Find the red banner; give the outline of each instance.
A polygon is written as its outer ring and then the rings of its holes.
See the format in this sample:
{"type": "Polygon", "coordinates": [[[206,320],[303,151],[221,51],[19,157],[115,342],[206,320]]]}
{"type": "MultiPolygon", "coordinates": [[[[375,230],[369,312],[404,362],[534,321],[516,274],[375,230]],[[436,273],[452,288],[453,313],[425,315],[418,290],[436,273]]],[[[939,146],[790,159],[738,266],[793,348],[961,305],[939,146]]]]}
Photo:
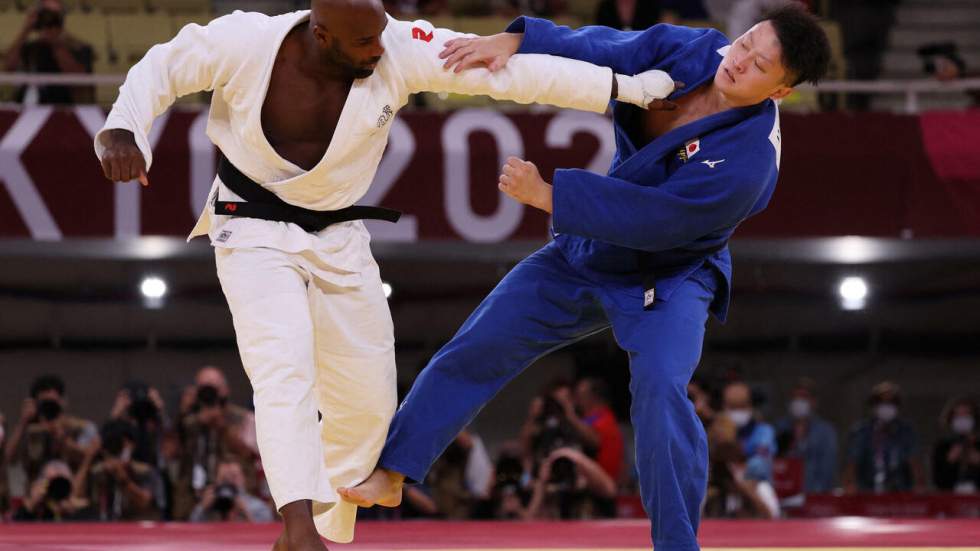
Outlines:
{"type": "MultiPolygon", "coordinates": [[[[770,208],[740,229],[740,236],[773,237],[854,235],[930,237],[980,235],[975,205],[965,204],[961,199],[978,196],[980,177],[954,170],[955,183],[938,178],[933,162],[972,166],[967,156],[980,157],[980,141],[955,141],[955,148],[924,144],[919,116],[832,113],[806,116],[786,114],[782,117],[783,145],[781,180],[770,208]]],[[[405,113],[395,119],[390,144],[365,204],[379,204],[406,212],[398,225],[374,224],[376,240],[458,240],[496,242],[514,239],[544,239],[548,216],[503,197],[496,189],[497,172],[507,156],[514,155],[536,162],[544,176],[561,167],[576,167],[605,172],[614,148],[609,119],[591,114],[575,112],[505,114],[494,110],[464,110],[451,113],[405,113]]],[[[93,133],[103,124],[105,111],[89,106],[60,111],[47,108],[0,111],[0,236],[42,239],[152,235],[185,235],[191,228],[215,174],[215,150],[204,135],[207,112],[174,110],[157,121],[150,138],[155,152],[149,187],[111,185],[103,177],[91,145],[93,133]]]]}

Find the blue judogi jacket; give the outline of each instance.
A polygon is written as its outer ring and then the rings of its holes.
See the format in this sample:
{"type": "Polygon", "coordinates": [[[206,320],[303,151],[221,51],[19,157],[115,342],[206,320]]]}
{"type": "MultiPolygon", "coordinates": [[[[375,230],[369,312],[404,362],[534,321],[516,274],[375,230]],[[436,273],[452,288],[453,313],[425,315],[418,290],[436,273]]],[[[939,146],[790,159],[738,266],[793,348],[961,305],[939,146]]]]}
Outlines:
{"type": "MultiPolygon", "coordinates": [[[[765,209],[776,185],[780,152],[780,135],[777,105],[769,99],[755,105],[721,112],[677,128],[638,148],[644,110],[614,101],[613,116],[617,148],[609,173],[605,176],[578,169],[555,171],[553,182],[553,231],[557,242],[573,266],[602,279],[638,287],[650,275],[655,281],[656,300],[667,301],[675,288],[707,263],[715,268],[723,277],[710,311],[722,321],[726,318],[731,294],[732,266],[727,244],[738,223],[765,209]]],[[[581,60],[612,68],[616,73],[635,74],[652,69],[662,70],[687,86],[674,92],[669,99],[676,99],[706,83],[711,83],[730,41],[714,29],[697,29],[661,24],[644,31],[621,31],[595,25],[575,30],[541,19],[522,17],[513,21],[506,31],[524,33],[519,53],[541,53],[581,60]]]]}

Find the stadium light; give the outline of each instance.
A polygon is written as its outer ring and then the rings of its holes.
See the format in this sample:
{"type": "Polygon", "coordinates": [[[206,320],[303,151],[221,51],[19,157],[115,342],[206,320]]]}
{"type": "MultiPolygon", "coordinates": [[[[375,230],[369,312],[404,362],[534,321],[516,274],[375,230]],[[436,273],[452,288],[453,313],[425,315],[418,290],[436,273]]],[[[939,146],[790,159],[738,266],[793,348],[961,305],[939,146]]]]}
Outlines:
{"type": "Polygon", "coordinates": [[[840,296],[842,308],[846,310],[860,310],[865,307],[869,290],[867,283],[863,278],[855,276],[851,276],[843,279],[840,284],[838,290],[840,296]]]}
{"type": "Polygon", "coordinates": [[[167,286],[164,280],[155,276],[154,276],[144,278],[140,286],[140,289],[144,297],[151,299],[160,299],[167,293],[167,286]]]}
{"type": "Polygon", "coordinates": [[[151,309],[158,309],[163,307],[163,299],[167,292],[167,284],[162,278],[155,276],[148,276],[143,279],[140,285],[140,290],[143,296],[143,302],[145,307],[151,309]]]}

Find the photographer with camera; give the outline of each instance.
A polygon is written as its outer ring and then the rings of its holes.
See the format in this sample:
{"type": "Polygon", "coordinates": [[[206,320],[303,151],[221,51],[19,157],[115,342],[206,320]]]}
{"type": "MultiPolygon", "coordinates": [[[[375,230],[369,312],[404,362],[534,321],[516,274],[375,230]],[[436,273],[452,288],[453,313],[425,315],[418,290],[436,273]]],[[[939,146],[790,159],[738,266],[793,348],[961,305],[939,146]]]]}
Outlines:
{"type": "Polygon", "coordinates": [[[595,461],[582,452],[582,448],[597,449],[601,439],[594,429],[577,415],[573,399],[573,385],[566,380],[557,378],[532,402],[528,418],[522,431],[522,441],[529,463],[538,467],[531,470],[539,476],[531,483],[532,495],[526,509],[519,514],[523,518],[590,518],[615,516],[616,481],[595,461]]]}
{"type": "MultiPolygon", "coordinates": [[[[6,53],[4,68],[5,72],[52,73],[92,73],[93,51],[91,46],[68,34],[64,29],[64,8],[61,0],[41,0],[28,13],[23,26],[6,53]],[[28,41],[30,33],[36,33],[36,37],[28,41]]],[[[17,101],[27,104],[66,104],[91,102],[94,98],[93,87],[72,87],[60,85],[26,86],[17,93],[17,101]]]]}
{"type": "Polygon", "coordinates": [[[554,380],[549,390],[533,400],[522,434],[522,439],[531,450],[531,442],[535,439],[547,441],[548,447],[552,449],[567,442],[582,447],[590,457],[595,459],[613,480],[617,481],[622,474],[624,447],[622,435],[615,416],[610,406],[608,385],[600,379],[593,377],[585,377],[573,385],[565,380],[554,380]],[[554,443],[550,441],[555,437],[560,438],[562,442],[554,443]]]}
{"type": "Polygon", "coordinates": [[[80,470],[80,492],[89,496],[95,518],[100,521],[114,521],[159,520],[162,503],[162,486],[158,474],[152,466],[133,458],[137,435],[137,428],[127,420],[115,419],[107,422],[102,429],[102,445],[96,457],[97,461],[90,466],[86,463],[80,470]]]}
{"type": "Polygon", "coordinates": [[[93,422],[65,414],[67,403],[64,383],[58,376],[46,375],[38,378],[31,384],[30,397],[24,400],[19,421],[11,433],[5,451],[7,464],[20,463],[30,480],[39,476],[42,466],[53,460],[62,460],[73,468],[78,468],[85,456],[87,447],[98,438],[98,429],[93,422]]]}
{"type": "Polygon", "coordinates": [[[247,492],[243,470],[237,458],[227,457],[220,461],[215,482],[209,485],[203,490],[200,500],[194,508],[190,516],[190,522],[226,521],[269,522],[273,521],[273,514],[269,505],[257,497],[247,492]]]}
{"type": "Polygon", "coordinates": [[[13,521],[66,521],[89,520],[91,516],[90,502],[85,497],[85,486],[84,482],[93,458],[100,448],[98,435],[86,445],[78,471],[74,474],[68,464],[60,460],[47,461],[40,470],[39,475],[30,486],[29,492],[13,515],[13,521]]]}
{"type": "Polygon", "coordinates": [[[122,420],[131,423],[135,430],[132,458],[158,469],[162,462],[160,447],[163,434],[169,427],[169,421],[166,415],[163,400],[156,388],[149,387],[145,382],[133,380],[129,382],[119,390],[109,416],[110,420],[122,420]]]}
{"type": "Polygon", "coordinates": [[[223,373],[216,367],[208,366],[201,369],[196,375],[195,384],[185,390],[181,402],[179,429],[181,440],[180,474],[174,493],[174,518],[185,518],[205,488],[216,480],[219,461],[225,457],[235,457],[242,468],[248,490],[256,493],[256,469],[258,454],[254,438],[254,414],[229,402],[229,387],[223,373]]]}
{"type": "Polygon", "coordinates": [[[577,417],[574,413],[574,409],[569,406],[570,401],[567,397],[571,395],[571,382],[563,378],[559,377],[549,383],[531,402],[526,419],[520,433],[521,444],[525,455],[535,463],[539,463],[552,451],[560,446],[579,445],[581,442],[572,423],[577,417]]]}
{"type": "Polygon", "coordinates": [[[531,499],[524,516],[527,519],[584,519],[610,517],[615,517],[615,500],[617,489],[616,482],[607,474],[599,464],[577,449],[570,447],[561,447],[554,450],[541,462],[531,499]]]}

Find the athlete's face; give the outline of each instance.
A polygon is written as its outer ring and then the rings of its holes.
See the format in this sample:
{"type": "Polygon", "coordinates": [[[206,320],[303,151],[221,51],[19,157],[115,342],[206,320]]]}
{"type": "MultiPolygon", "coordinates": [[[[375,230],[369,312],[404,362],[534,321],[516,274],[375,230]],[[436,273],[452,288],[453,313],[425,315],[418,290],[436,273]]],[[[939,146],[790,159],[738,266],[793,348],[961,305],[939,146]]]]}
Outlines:
{"type": "Polygon", "coordinates": [[[763,20],[733,42],[717,70],[713,83],[733,103],[739,105],[751,105],[761,102],[767,98],[780,99],[792,92],[791,77],[782,63],[782,49],[774,29],[770,22],[763,20]]]}
{"type": "Polygon", "coordinates": [[[381,35],[388,23],[384,11],[366,11],[361,10],[346,18],[335,17],[323,23],[314,20],[314,32],[320,43],[325,45],[326,55],[331,62],[347,69],[354,78],[367,78],[371,75],[384,52],[384,48],[381,43],[381,35]]]}

